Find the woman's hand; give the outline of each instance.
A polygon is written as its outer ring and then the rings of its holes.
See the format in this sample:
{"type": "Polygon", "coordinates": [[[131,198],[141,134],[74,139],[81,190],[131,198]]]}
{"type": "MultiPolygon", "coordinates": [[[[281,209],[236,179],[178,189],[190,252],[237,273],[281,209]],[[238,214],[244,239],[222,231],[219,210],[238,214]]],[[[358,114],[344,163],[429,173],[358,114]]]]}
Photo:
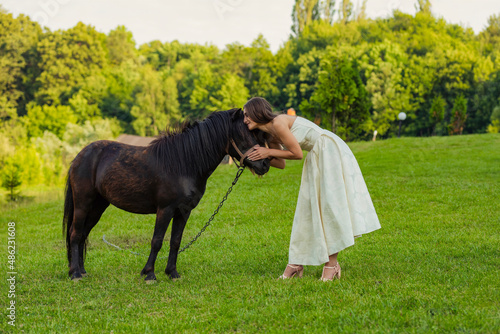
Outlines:
{"type": "Polygon", "coordinates": [[[255,161],[267,158],[271,157],[270,156],[270,149],[266,148],[267,147],[262,147],[258,145],[253,146],[254,150],[248,155],[248,159],[252,161],[255,161]]]}

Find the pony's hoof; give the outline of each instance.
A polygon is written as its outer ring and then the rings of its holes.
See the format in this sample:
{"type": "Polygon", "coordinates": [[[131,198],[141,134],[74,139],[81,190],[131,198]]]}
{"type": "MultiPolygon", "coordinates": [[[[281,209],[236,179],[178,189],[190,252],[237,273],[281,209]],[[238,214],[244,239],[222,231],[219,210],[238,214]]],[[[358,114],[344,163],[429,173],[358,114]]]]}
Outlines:
{"type": "Polygon", "coordinates": [[[181,279],[181,276],[178,274],[174,275],[169,275],[170,279],[175,282],[176,281],[181,279]]]}
{"type": "Polygon", "coordinates": [[[71,280],[75,282],[76,282],[82,279],[82,277],[81,273],[73,273],[71,276],[71,280]]]}
{"type": "Polygon", "coordinates": [[[154,273],[150,274],[147,275],[145,279],[146,283],[149,284],[156,283],[156,277],[154,273]]]}
{"type": "Polygon", "coordinates": [[[176,271],[169,272],[171,271],[165,271],[166,275],[168,275],[171,280],[174,281],[181,278],[181,275],[176,271]]]}

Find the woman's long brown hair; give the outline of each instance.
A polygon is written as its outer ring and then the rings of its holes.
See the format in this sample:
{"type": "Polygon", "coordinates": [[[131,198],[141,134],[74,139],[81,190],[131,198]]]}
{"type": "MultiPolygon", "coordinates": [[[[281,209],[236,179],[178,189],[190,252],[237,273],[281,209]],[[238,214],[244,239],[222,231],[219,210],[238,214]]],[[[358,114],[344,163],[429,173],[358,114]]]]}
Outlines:
{"type": "Polygon", "coordinates": [[[265,99],[261,97],[254,97],[247,101],[248,102],[244,105],[244,109],[246,112],[248,117],[255,122],[260,124],[264,124],[268,123],[274,119],[278,115],[273,113],[271,104],[265,99]]]}
{"type": "MultiPolygon", "coordinates": [[[[272,107],[270,103],[265,99],[261,97],[252,97],[244,106],[244,110],[249,118],[255,122],[259,124],[265,124],[271,122],[275,117],[279,115],[278,113],[273,113],[272,107]]],[[[279,139],[275,137],[270,134],[263,132],[259,130],[256,134],[259,140],[263,140],[268,143],[273,142],[280,143],[279,139]]]]}

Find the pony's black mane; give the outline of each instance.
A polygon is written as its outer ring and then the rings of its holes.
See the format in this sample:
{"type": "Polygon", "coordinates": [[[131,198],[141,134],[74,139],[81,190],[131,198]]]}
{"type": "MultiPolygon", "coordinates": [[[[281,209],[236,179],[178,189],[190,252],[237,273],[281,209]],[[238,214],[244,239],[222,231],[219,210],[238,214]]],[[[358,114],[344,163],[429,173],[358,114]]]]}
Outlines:
{"type": "Polygon", "coordinates": [[[221,152],[226,150],[230,130],[231,120],[231,116],[236,109],[226,111],[214,112],[202,121],[197,121],[193,123],[184,123],[181,128],[167,131],[149,145],[148,149],[155,156],[158,166],[163,169],[163,172],[172,175],[201,175],[220,163],[221,156],[221,152]]]}

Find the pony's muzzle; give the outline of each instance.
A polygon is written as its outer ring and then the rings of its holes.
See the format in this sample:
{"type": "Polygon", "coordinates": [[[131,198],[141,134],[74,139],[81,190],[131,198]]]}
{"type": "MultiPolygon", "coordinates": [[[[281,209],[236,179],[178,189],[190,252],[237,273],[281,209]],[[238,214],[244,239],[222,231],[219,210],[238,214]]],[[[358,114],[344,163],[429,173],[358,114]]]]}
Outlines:
{"type": "Polygon", "coordinates": [[[269,171],[270,167],[270,160],[266,158],[261,160],[254,161],[248,160],[250,159],[245,159],[246,164],[244,164],[254,171],[258,175],[263,175],[267,173],[269,171]]]}

